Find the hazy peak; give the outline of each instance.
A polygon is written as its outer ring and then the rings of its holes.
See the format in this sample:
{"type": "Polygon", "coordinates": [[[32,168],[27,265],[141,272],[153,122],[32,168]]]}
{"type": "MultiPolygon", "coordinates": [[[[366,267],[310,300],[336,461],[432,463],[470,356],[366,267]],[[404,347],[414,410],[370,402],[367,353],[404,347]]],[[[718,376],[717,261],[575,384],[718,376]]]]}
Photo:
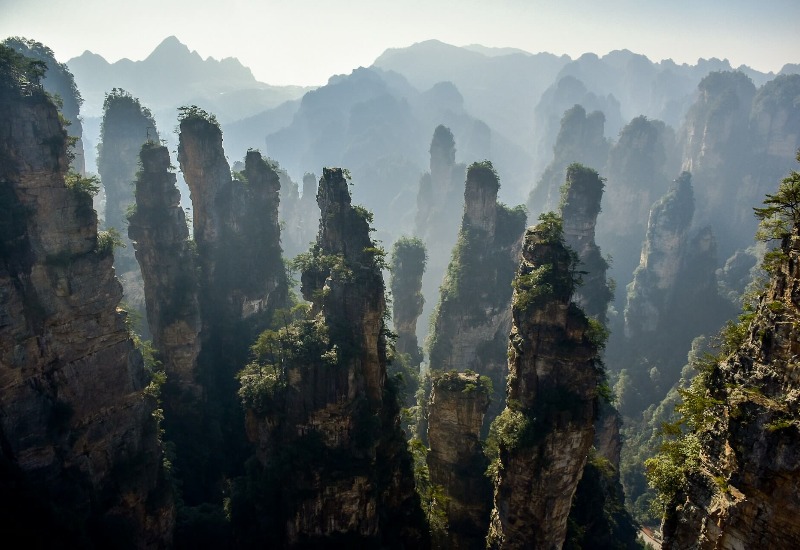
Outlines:
{"type": "Polygon", "coordinates": [[[157,59],[172,59],[180,57],[184,57],[193,53],[198,57],[200,55],[195,52],[191,52],[189,48],[184,44],[175,36],[169,36],[160,43],[146,59],[146,61],[151,61],[157,59]]]}

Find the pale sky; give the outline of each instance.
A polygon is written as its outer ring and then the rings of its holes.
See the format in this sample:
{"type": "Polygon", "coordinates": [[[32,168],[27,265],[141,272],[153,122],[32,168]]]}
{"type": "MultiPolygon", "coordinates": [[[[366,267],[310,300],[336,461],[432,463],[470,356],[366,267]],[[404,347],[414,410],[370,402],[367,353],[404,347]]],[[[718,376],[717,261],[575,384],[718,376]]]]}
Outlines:
{"type": "Polygon", "coordinates": [[[727,58],[735,68],[743,63],[759,70],[777,72],[786,63],[800,63],[800,0],[393,0],[69,0],[0,0],[0,39],[15,35],[34,39],[52,48],[60,61],[66,61],[88,49],[112,62],[124,57],[135,60],[143,59],[166,37],[172,35],[204,57],[237,57],[259,80],[272,84],[320,85],[330,76],[371,64],[388,47],[404,47],[423,40],[434,39],[460,46],[476,43],[496,47],[516,47],[533,53],[544,51],[576,57],[589,51],[602,55],[612,50],[626,48],[656,61],[671,57],[676,62],[694,64],[699,57],[727,58]]]}

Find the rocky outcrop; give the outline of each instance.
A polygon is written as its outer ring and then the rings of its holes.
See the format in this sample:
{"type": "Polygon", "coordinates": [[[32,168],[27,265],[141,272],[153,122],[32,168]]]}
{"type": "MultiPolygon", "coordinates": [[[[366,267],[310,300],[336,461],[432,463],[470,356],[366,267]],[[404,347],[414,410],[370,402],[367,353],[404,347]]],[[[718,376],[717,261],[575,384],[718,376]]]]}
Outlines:
{"type": "Polygon", "coordinates": [[[710,228],[704,227],[694,233],[690,232],[694,208],[694,202],[690,174],[682,173],[668,193],[653,205],[639,267],[635,270],[633,282],[628,285],[625,324],[626,349],[614,359],[623,369],[628,369],[633,383],[627,388],[634,393],[620,397],[628,409],[621,412],[627,415],[636,415],[666,392],[680,378],[680,368],[693,339],[702,334],[713,334],[725,321],[734,315],[734,309],[726,299],[719,295],[716,274],[716,240],[710,228]]]}
{"type": "Polygon", "coordinates": [[[394,330],[397,335],[396,352],[409,355],[409,364],[416,367],[423,361],[422,351],[418,344],[416,333],[417,321],[423,310],[424,298],[421,292],[422,288],[422,280],[427,260],[427,254],[424,244],[420,239],[412,238],[401,238],[393,244],[391,260],[391,287],[393,311],[393,324],[394,330]]]}
{"type": "Polygon", "coordinates": [[[45,96],[30,65],[3,48],[0,64],[0,272],[0,492],[4,495],[2,509],[6,537],[37,547],[107,547],[125,545],[137,548],[169,547],[174,518],[172,495],[164,476],[156,406],[142,359],[127,330],[125,313],[117,308],[123,293],[112,269],[113,244],[108,234],[98,234],[90,189],[77,180],[66,186],[68,138],[54,104],[45,96]]]}
{"type": "Polygon", "coordinates": [[[597,404],[597,386],[601,373],[598,361],[598,347],[591,337],[589,319],[571,300],[575,288],[574,271],[577,258],[564,244],[560,219],[551,214],[544,216],[539,224],[526,232],[519,269],[514,282],[513,323],[510,335],[506,408],[493,424],[492,431],[497,437],[499,452],[495,472],[494,506],[488,540],[490,548],[560,548],[565,541],[568,518],[574,495],[592,444],[597,404]]]}
{"type": "Polygon", "coordinates": [[[127,214],[135,201],[133,184],[139,168],[139,152],[146,142],[158,143],[158,135],[152,115],[148,109],[143,107],[138,100],[123,90],[115,89],[106,95],[97,163],[106,198],[105,227],[114,229],[120,234],[124,246],[115,255],[115,270],[123,285],[124,297],[129,306],[145,314],[142,274],[135,257],[133,246],[127,234],[127,214]]]}
{"type": "Polygon", "coordinates": [[[180,123],[179,162],[191,192],[199,283],[198,292],[202,323],[197,375],[210,406],[204,409],[193,424],[197,437],[186,437],[185,446],[178,448],[179,471],[193,474],[184,478],[183,497],[191,506],[210,501],[221,505],[222,478],[225,472],[236,471],[244,461],[248,453],[237,395],[235,375],[250,359],[250,347],[257,335],[270,326],[276,311],[287,304],[288,285],[281,254],[278,212],[279,176],[257,151],[248,151],[242,172],[233,180],[222,146],[222,134],[214,117],[196,107],[182,109],[180,123]],[[213,452],[219,448],[227,448],[226,454],[213,452]]]}
{"type": "Polygon", "coordinates": [[[234,522],[245,521],[248,513],[264,514],[273,522],[254,540],[284,547],[345,545],[355,547],[397,545],[408,547],[424,544],[421,510],[414,490],[410,459],[399,423],[399,407],[386,377],[386,340],[384,287],[378,259],[380,253],[369,235],[370,212],[351,205],[348,183],[341,168],[324,169],[317,198],[321,213],[319,235],[310,252],[300,258],[303,296],[312,303],[308,315],[274,332],[263,333],[255,347],[257,358],[240,375],[240,392],[247,414],[247,433],[254,445],[258,463],[250,479],[259,483],[257,491],[242,494],[234,522]]]}
{"type": "MultiPolygon", "coordinates": [[[[464,165],[455,163],[456,150],[454,137],[449,128],[439,124],[435,129],[430,147],[430,171],[421,177],[417,196],[417,209],[414,234],[422,240],[429,254],[429,261],[423,281],[423,296],[433,296],[437,294],[447,267],[447,260],[455,243],[459,228],[459,217],[462,212],[463,198],[463,182],[466,169],[464,165]]],[[[436,304],[430,304],[429,309],[423,314],[424,318],[429,318],[432,308],[436,304]]]]}
{"type": "Polygon", "coordinates": [[[646,231],[650,208],[669,189],[670,177],[681,164],[677,156],[674,131],[662,122],[639,116],[630,121],[622,130],[617,141],[610,149],[604,174],[607,179],[604,191],[603,213],[597,220],[597,240],[603,244],[604,251],[614,259],[609,269],[622,289],[626,286],[639,262],[642,238],[646,231]]]}
{"type": "MultiPolygon", "coordinates": [[[[233,337],[234,331],[242,329],[241,322],[251,325],[249,332],[260,332],[270,320],[272,310],[285,304],[287,285],[281,256],[278,208],[280,187],[278,174],[255,149],[247,152],[242,180],[232,178],[222,145],[222,133],[213,117],[196,109],[183,113],[180,129],[179,162],[190,190],[194,212],[194,234],[201,271],[201,305],[206,338],[219,338],[221,342],[233,337]]],[[[234,355],[241,356],[241,350],[235,350],[234,355]]]]}
{"type": "MultiPolygon", "coordinates": [[[[796,224],[781,245],[782,258],[773,273],[769,287],[760,298],[752,318],[742,321],[736,333],[728,332],[719,362],[706,366],[683,395],[684,420],[693,428],[689,436],[696,446],[685,447],[688,458],[682,461],[686,481],[670,500],[663,526],[664,548],[744,548],[757,547],[792,548],[800,544],[800,502],[796,488],[800,482],[800,445],[797,401],[800,394],[797,373],[799,299],[796,294],[800,277],[800,233],[796,224]]],[[[793,186],[800,184],[800,174],[793,172],[793,186]]]]}
{"type": "Polygon", "coordinates": [[[604,187],[604,181],[595,170],[579,164],[573,164],[568,167],[566,174],[566,181],[562,189],[562,199],[560,211],[563,222],[565,243],[577,253],[579,258],[579,268],[582,272],[582,284],[577,290],[573,300],[581,307],[587,315],[605,324],[608,305],[613,296],[606,277],[608,265],[595,241],[595,229],[604,187]]]}
{"type": "Polygon", "coordinates": [[[702,205],[697,214],[699,224],[711,224],[722,240],[722,251],[727,256],[742,243],[749,243],[756,228],[750,209],[769,188],[758,190],[754,196],[747,190],[756,183],[750,180],[754,161],[752,139],[748,126],[751,108],[756,89],[752,81],[745,74],[738,72],[712,72],[698,84],[697,99],[687,114],[680,138],[683,149],[683,170],[691,172],[696,183],[698,203],[702,205]]]}
{"type": "Polygon", "coordinates": [[[468,171],[464,193],[464,211],[461,228],[440,292],[440,300],[434,313],[428,345],[430,367],[432,371],[472,370],[490,377],[494,386],[493,405],[489,413],[490,421],[500,412],[505,384],[507,335],[511,325],[509,305],[511,300],[511,286],[525,224],[525,213],[522,207],[511,209],[497,202],[497,194],[501,184],[491,162],[472,163],[468,171]]]}
{"type": "MultiPolygon", "coordinates": [[[[164,400],[167,429],[171,434],[182,430],[171,430],[169,425],[183,415],[196,416],[203,394],[197,371],[197,359],[200,349],[200,337],[201,325],[194,249],[189,240],[189,234],[176,183],[176,175],[170,171],[170,159],[167,147],[150,142],[143,146],[140,153],[141,167],[135,186],[136,208],[130,216],[128,230],[143,277],[149,327],[153,337],[153,345],[167,375],[167,396],[164,400]]],[[[186,423],[185,419],[177,425],[186,423]]]]}
{"type": "Polygon", "coordinates": [[[448,527],[446,541],[441,541],[442,547],[457,549],[484,549],[491,507],[491,484],[485,473],[488,463],[484,454],[480,436],[491,393],[491,383],[487,378],[472,372],[464,373],[450,372],[438,374],[434,377],[429,409],[427,436],[430,448],[427,457],[427,461],[431,483],[442,487],[447,497],[445,508],[448,527]]]}
{"type": "Polygon", "coordinates": [[[531,192],[527,204],[528,211],[532,219],[536,219],[542,213],[557,209],[560,201],[560,190],[563,183],[563,175],[570,164],[579,163],[589,166],[604,166],[608,155],[609,145],[604,136],[605,115],[598,110],[587,114],[582,105],[575,105],[564,112],[558,136],[554,147],[552,160],[531,192]]]}
{"type": "Polygon", "coordinates": [[[635,338],[644,333],[654,333],[660,326],[663,312],[673,299],[683,262],[683,256],[688,240],[688,233],[694,212],[694,194],[689,173],[684,172],[675,182],[670,191],[655,203],[651,209],[647,233],[642,250],[640,263],[634,274],[634,279],[628,289],[628,301],[625,311],[627,337],[635,338]]]}
{"type": "Polygon", "coordinates": [[[81,175],[85,173],[85,156],[83,138],[83,131],[80,110],[83,100],[76,84],[74,76],[67,65],[56,60],[54,52],[48,47],[34,40],[18,37],[11,37],[2,41],[4,45],[27,57],[44,63],[46,67],[46,72],[42,83],[44,90],[60,99],[59,111],[68,123],[67,131],[70,138],[70,145],[67,151],[70,169],[81,175]]]}

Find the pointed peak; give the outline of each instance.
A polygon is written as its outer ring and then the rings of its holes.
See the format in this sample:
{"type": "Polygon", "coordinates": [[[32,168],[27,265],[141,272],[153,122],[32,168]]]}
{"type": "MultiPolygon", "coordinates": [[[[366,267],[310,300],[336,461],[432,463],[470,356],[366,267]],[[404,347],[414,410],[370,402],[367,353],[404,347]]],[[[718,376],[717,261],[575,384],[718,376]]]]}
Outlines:
{"type": "Polygon", "coordinates": [[[188,47],[173,35],[166,38],[158,45],[148,57],[149,60],[157,58],[184,56],[191,53],[188,47]]]}

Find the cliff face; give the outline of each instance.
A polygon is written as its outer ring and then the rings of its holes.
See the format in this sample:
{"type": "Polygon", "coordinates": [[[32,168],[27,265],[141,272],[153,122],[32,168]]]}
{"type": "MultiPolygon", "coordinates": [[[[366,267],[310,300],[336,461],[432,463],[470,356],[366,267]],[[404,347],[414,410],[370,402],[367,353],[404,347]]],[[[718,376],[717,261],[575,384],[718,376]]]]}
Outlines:
{"type": "Polygon", "coordinates": [[[115,253],[115,269],[123,285],[123,291],[126,303],[145,314],[144,295],[141,269],[135,259],[134,249],[126,231],[127,220],[126,215],[134,200],[133,185],[139,165],[139,153],[142,145],[149,141],[158,144],[158,135],[153,118],[148,109],[142,107],[138,100],[123,90],[113,89],[105,98],[103,119],[101,127],[101,142],[98,147],[98,170],[106,194],[105,226],[120,232],[124,246],[115,253]]]}
{"type": "Polygon", "coordinates": [[[588,319],[571,300],[575,285],[573,271],[577,257],[564,246],[559,218],[549,215],[540,224],[526,232],[521,261],[514,284],[513,317],[509,348],[509,373],[506,408],[492,425],[499,447],[499,466],[495,467],[494,507],[488,541],[491,548],[560,548],[564,542],[572,500],[592,444],[597,403],[597,385],[600,374],[597,364],[598,348],[591,338],[588,319]]]}
{"type": "Polygon", "coordinates": [[[67,131],[71,139],[75,140],[71,150],[68,150],[70,169],[82,175],[85,171],[85,159],[82,124],[80,116],[80,110],[83,100],[75,82],[75,78],[65,63],[58,62],[55,58],[54,52],[48,47],[34,40],[17,37],[4,39],[3,44],[8,47],[29,58],[46,63],[46,72],[41,84],[48,93],[61,98],[60,112],[69,123],[67,131]]]}
{"type": "Polygon", "coordinates": [[[635,415],[659,398],[679,379],[686,351],[695,337],[702,334],[712,334],[735,313],[732,304],[719,295],[716,274],[717,241],[708,226],[695,232],[690,231],[694,208],[693,194],[690,174],[683,173],[669,192],[653,205],[639,267],[635,270],[633,282],[628,285],[625,313],[625,350],[617,349],[614,361],[631,376],[632,383],[627,388],[628,395],[621,395],[621,401],[626,403],[622,414],[635,415]]]}
{"type": "Polygon", "coordinates": [[[263,333],[256,345],[257,358],[239,377],[242,385],[240,391],[247,413],[247,434],[256,446],[257,468],[251,479],[262,480],[251,501],[241,504],[242,518],[251,510],[266,510],[273,522],[259,540],[290,547],[339,543],[359,546],[389,544],[422,545],[421,512],[414,489],[409,456],[399,424],[397,401],[386,378],[385,305],[383,280],[378,262],[379,253],[369,235],[370,213],[362,208],[352,206],[347,182],[341,169],[324,169],[317,198],[321,213],[319,235],[310,252],[302,257],[302,295],[312,302],[308,315],[276,331],[263,333]]]}
{"type": "Polygon", "coordinates": [[[41,546],[106,547],[121,538],[138,548],[166,547],[170,543],[174,512],[171,493],[164,481],[155,402],[146,390],[148,379],[143,362],[126,329],[124,314],[117,309],[122,293],[113,271],[113,246],[107,235],[98,235],[91,194],[79,186],[65,186],[67,167],[67,134],[60,124],[57,109],[44,95],[34,79],[12,84],[6,55],[0,66],[0,159],[0,324],[0,489],[4,493],[3,515],[11,536],[41,546]]]}
{"type": "Polygon", "coordinates": [[[623,128],[616,143],[610,149],[604,174],[607,178],[603,214],[597,221],[597,240],[603,244],[604,250],[612,256],[614,261],[610,268],[621,288],[629,283],[631,275],[638,264],[642,238],[646,231],[651,205],[668,190],[670,179],[667,174],[671,174],[679,165],[676,148],[674,131],[662,122],[641,116],[635,118],[623,128]]]}
{"type": "Polygon", "coordinates": [[[143,276],[149,326],[153,337],[153,344],[167,374],[167,381],[172,397],[165,400],[166,415],[169,425],[174,407],[180,408],[175,400],[196,404],[204,393],[198,379],[197,358],[199,353],[201,325],[194,251],[190,245],[187,225],[180,203],[180,194],[176,186],[176,175],[170,171],[170,157],[166,147],[148,143],[140,150],[141,171],[136,181],[136,209],[129,218],[128,234],[132,241],[143,276]]]}
{"type": "MultiPolygon", "coordinates": [[[[466,166],[455,163],[456,146],[453,135],[449,128],[441,125],[435,129],[430,148],[430,171],[421,177],[417,197],[417,210],[414,233],[423,241],[429,254],[429,262],[423,281],[423,295],[432,297],[437,294],[447,267],[447,260],[455,242],[459,229],[459,216],[463,211],[459,206],[464,204],[462,187],[466,166]]],[[[428,319],[434,304],[429,305],[422,317],[428,319]]]]}
{"type": "Polygon", "coordinates": [[[688,240],[688,233],[695,207],[690,174],[684,172],[675,182],[674,186],[667,194],[654,204],[651,210],[647,233],[642,250],[640,264],[634,274],[634,279],[628,290],[628,301],[625,311],[627,336],[635,337],[643,333],[653,333],[659,328],[661,315],[672,300],[683,261],[683,256],[688,240]]]}
{"type": "Polygon", "coordinates": [[[221,502],[221,478],[240,468],[248,452],[236,395],[237,387],[235,375],[249,360],[250,346],[258,334],[268,327],[276,310],[286,306],[288,286],[281,254],[278,212],[279,176],[257,151],[248,151],[243,170],[233,180],[222,146],[222,134],[213,116],[192,106],[181,113],[179,153],[180,165],[191,192],[198,272],[198,296],[202,321],[197,376],[211,407],[204,409],[186,436],[182,452],[179,444],[179,462],[186,461],[179,470],[188,473],[184,481],[184,500],[193,505],[205,502],[221,502]],[[225,454],[211,452],[223,445],[229,450],[225,454]]]}
{"type": "Polygon", "coordinates": [[[552,160],[531,192],[527,204],[529,215],[535,220],[541,213],[555,210],[558,206],[560,197],[559,191],[563,183],[563,175],[569,165],[577,162],[589,166],[604,166],[608,155],[609,145],[604,136],[605,115],[598,110],[587,114],[582,105],[575,105],[564,112],[558,136],[554,147],[552,160]]]}
{"type": "MultiPolygon", "coordinates": [[[[795,321],[800,311],[797,289],[800,278],[800,236],[796,224],[791,234],[784,239],[781,248],[784,256],[773,274],[769,288],[761,297],[750,320],[741,320],[739,339],[727,339],[729,355],[721,355],[720,362],[706,366],[684,396],[683,414],[693,429],[690,434],[697,446],[686,448],[686,482],[669,503],[663,527],[665,548],[738,548],[759,547],[792,548],[800,544],[800,501],[796,488],[800,482],[800,445],[797,401],[800,394],[797,377],[798,329],[795,321]]],[[[794,186],[800,184],[800,174],[794,171],[794,186]]]]}
{"type": "Polygon", "coordinates": [[[714,72],[705,77],[698,85],[697,99],[687,115],[681,134],[680,140],[683,146],[683,170],[690,171],[696,183],[698,202],[704,206],[698,210],[698,223],[703,224],[712,224],[721,239],[722,249],[726,256],[733,252],[733,247],[752,238],[755,228],[750,208],[768,190],[752,181],[753,165],[756,160],[753,154],[753,137],[748,129],[752,103],[756,92],[753,82],[741,72],[714,72]]]}
{"type": "Polygon", "coordinates": [[[442,542],[442,547],[458,549],[484,549],[491,507],[491,484],[485,473],[488,462],[483,452],[480,436],[484,417],[489,405],[491,386],[488,380],[475,373],[450,373],[442,374],[434,379],[430,401],[427,434],[430,448],[427,459],[431,483],[442,487],[448,499],[445,506],[448,528],[448,539],[442,542]]]}
{"type": "Polygon", "coordinates": [[[581,307],[587,315],[596,319],[605,324],[607,307],[613,296],[606,278],[608,265],[595,241],[595,229],[604,187],[603,180],[596,171],[578,164],[568,166],[566,177],[566,181],[562,189],[561,213],[563,224],[565,243],[577,253],[580,261],[580,270],[585,272],[582,276],[582,283],[574,298],[575,303],[581,307]]]}
{"type": "Polygon", "coordinates": [[[429,343],[430,369],[437,371],[461,370],[470,369],[492,378],[495,392],[493,401],[496,405],[490,413],[491,419],[499,413],[506,372],[506,338],[511,325],[509,306],[511,298],[511,284],[525,222],[525,214],[521,208],[509,209],[496,201],[500,183],[490,162],[472,164],[468,171],[464,194],[465,206],[461,228],[441,290],[440,301],[434,314],[431,339],[429,343]]]}

